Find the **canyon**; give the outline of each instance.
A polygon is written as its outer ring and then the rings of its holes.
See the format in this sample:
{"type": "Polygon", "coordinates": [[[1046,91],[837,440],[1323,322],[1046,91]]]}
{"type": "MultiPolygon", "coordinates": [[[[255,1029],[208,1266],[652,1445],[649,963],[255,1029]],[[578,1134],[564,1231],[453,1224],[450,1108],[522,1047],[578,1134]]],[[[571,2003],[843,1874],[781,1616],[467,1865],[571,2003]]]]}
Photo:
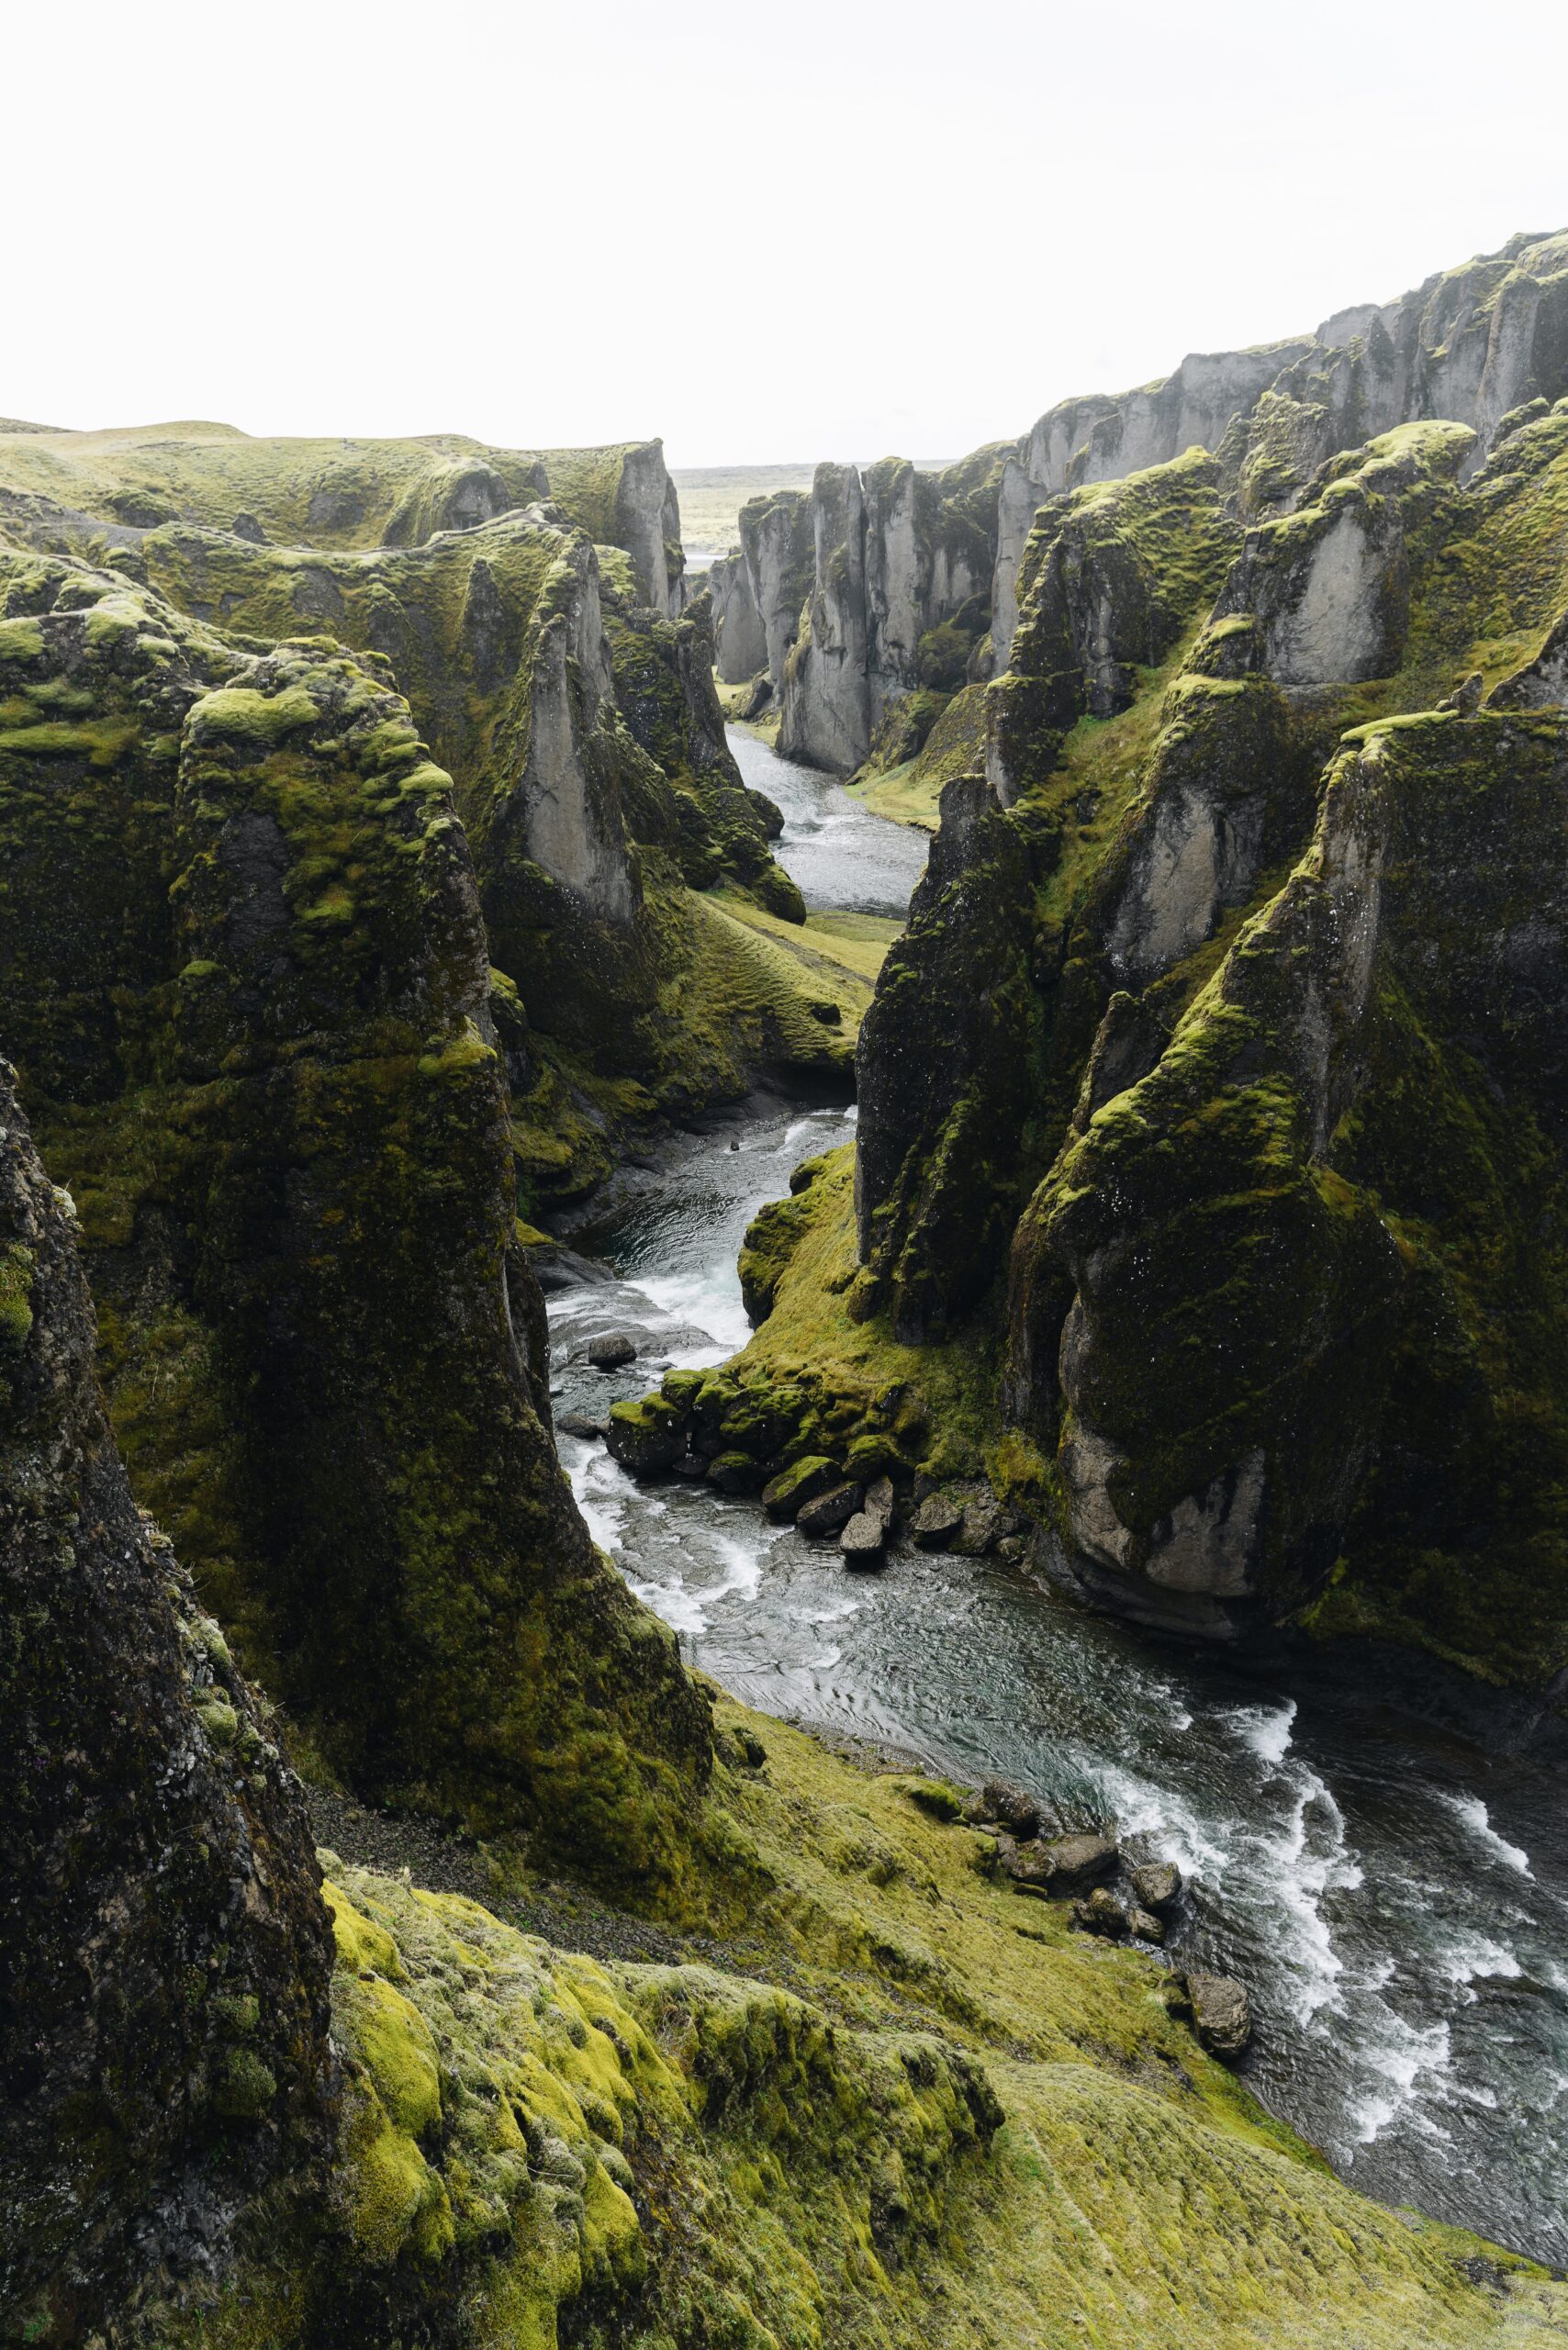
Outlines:
{"type": "Polygon", "coordinates": [[[1568,1629],[1562,1015],[1568,987],[1568,236],[1523,236],[1397,298],[1120,396],[1078,399],[941,470],[835,462],[740,508],[735,545],[694,572],[660,443],[519,452],[462,439],[267,441],[204,422],[82,433],[0,425],[0,2318],[17,2343],[305,2350],[339,2339],[458,2345],[1023,2343],[1531,2345],[1561,2339],[1562,1841],[1558,1816],[1568,1629]],[[1024,1846],[1079,1835],[1122,1873],[1077,1912],[1024,1846]],[[1256,2044],[1204,2022],[1233,1976],[1251,1989],[1256,2044]]]}

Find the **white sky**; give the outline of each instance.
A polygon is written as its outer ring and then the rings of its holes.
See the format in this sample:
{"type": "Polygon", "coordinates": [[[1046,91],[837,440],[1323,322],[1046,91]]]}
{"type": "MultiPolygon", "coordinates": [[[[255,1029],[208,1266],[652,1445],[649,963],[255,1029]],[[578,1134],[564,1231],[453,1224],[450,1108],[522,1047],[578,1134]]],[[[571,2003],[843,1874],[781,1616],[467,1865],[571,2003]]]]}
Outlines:
{"type": "Polygon", "coordinates": [[[506,444],[542,446],[663,434],[672,465],[945,454],[1021,431],[1056,397],[1163,375],[1185,352],[1279,338],[1358,299],[1383,299],[1518,229],[1568,227],[1568,6],[1562,1],[1312,0],[1312,4],[960,0],[879,7],[856,0],[478,6],[115,0],[50,7],[0,0],[6,189],[0,412],[78,427],[212,416],[257,432],[393,433],[452,429],[506,444]]]}

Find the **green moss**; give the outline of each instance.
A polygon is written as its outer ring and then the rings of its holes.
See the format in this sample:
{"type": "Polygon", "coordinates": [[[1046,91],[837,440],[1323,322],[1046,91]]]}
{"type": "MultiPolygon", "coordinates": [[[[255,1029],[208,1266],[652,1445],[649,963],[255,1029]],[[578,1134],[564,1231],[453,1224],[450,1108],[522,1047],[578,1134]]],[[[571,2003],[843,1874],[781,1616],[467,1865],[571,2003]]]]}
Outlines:
{"type": "Polygon", "coordinates": [[[20,1241],[12,1241],[0,1248],[0,1355],[17,1357],[26,1346],[34,1326],[31,1302],[34,1263],[31,1250],[20,1241]]]}

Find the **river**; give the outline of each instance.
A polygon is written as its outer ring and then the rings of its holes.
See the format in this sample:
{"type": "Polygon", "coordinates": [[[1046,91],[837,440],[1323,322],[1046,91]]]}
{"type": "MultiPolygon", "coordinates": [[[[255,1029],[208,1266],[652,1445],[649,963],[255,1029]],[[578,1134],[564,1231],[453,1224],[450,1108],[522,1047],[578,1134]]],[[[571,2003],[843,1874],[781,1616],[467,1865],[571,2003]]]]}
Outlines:
{"type": "MultiPolygon", "coordinates": [[[[1355,2186],[1391,2203],[1408,2202],[1548,2261],[1568,2264],[1568,1839],[1563,1829],[1564,1744],[1547,1753],[1522,1715],[1421,1665],[1284,1642],[1249,1661],[1165,1644],[1081,1611],[1017,1571],[939,1554],[895,1553],[880,1576],[849,1575],[837,1559],[756,1508],[678,1482],[641,1489],[593,1442],[563,1438],[561,1449],[588,1522],[641,1597],[678,1630],[690,1657],[759,1711],[874,1740],[969,1780],[999,1771],[1035,1788],[1066,1825],[1103,1824],[1135,1847],[1179,1860],[1193,1888],[1172,1954],[1240,1975],[1251,1988],[1259,2030],[1244,2075],[1260,2098],[1319,2145],[1355,2186]]],[[[551,1297],[558,1409],[601,1416],[616,1395],[645,1393],[667,1366],[720,1362],[746,1339],[734,1262],[745,1225],[760,1203],[784,1193],[794,1163],[853,1136],[855,1112],[754,1100],[685,1146],[582,1245],[597,1257],[601,1276],[551,1297]],[[648,1333],[638,1364],[606,1377],[579,1360],[591,1335],[630,1325],[648,1333]]],[[[838,785],[779,761],[754,736],[731,735],[746,779],[770,793],[787,818],[778,854],[814,907],[902,913],[924,856],[924,840],[867,812],[838,785]]]]}

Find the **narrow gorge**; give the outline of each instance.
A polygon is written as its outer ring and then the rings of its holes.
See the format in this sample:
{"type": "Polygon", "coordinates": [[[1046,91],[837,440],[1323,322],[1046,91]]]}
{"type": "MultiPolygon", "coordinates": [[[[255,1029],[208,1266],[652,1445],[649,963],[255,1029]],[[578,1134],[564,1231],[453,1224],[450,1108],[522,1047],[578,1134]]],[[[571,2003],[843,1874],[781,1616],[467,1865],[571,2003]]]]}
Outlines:
{"type": "Polygon", "coordinates": [[[722,526],[703,565],[659,441],[521,451],[459,437],[265,439],[215,422],[0,435],[0,2340],[50,2350],[881,2350],[1093,2342],[1110,2350],[1540,2350],[1568,2338],[1568,235],[1529,236],[1280,344],[1204,357],[944,464],[836,461],[711,492],[722,526]]]}

